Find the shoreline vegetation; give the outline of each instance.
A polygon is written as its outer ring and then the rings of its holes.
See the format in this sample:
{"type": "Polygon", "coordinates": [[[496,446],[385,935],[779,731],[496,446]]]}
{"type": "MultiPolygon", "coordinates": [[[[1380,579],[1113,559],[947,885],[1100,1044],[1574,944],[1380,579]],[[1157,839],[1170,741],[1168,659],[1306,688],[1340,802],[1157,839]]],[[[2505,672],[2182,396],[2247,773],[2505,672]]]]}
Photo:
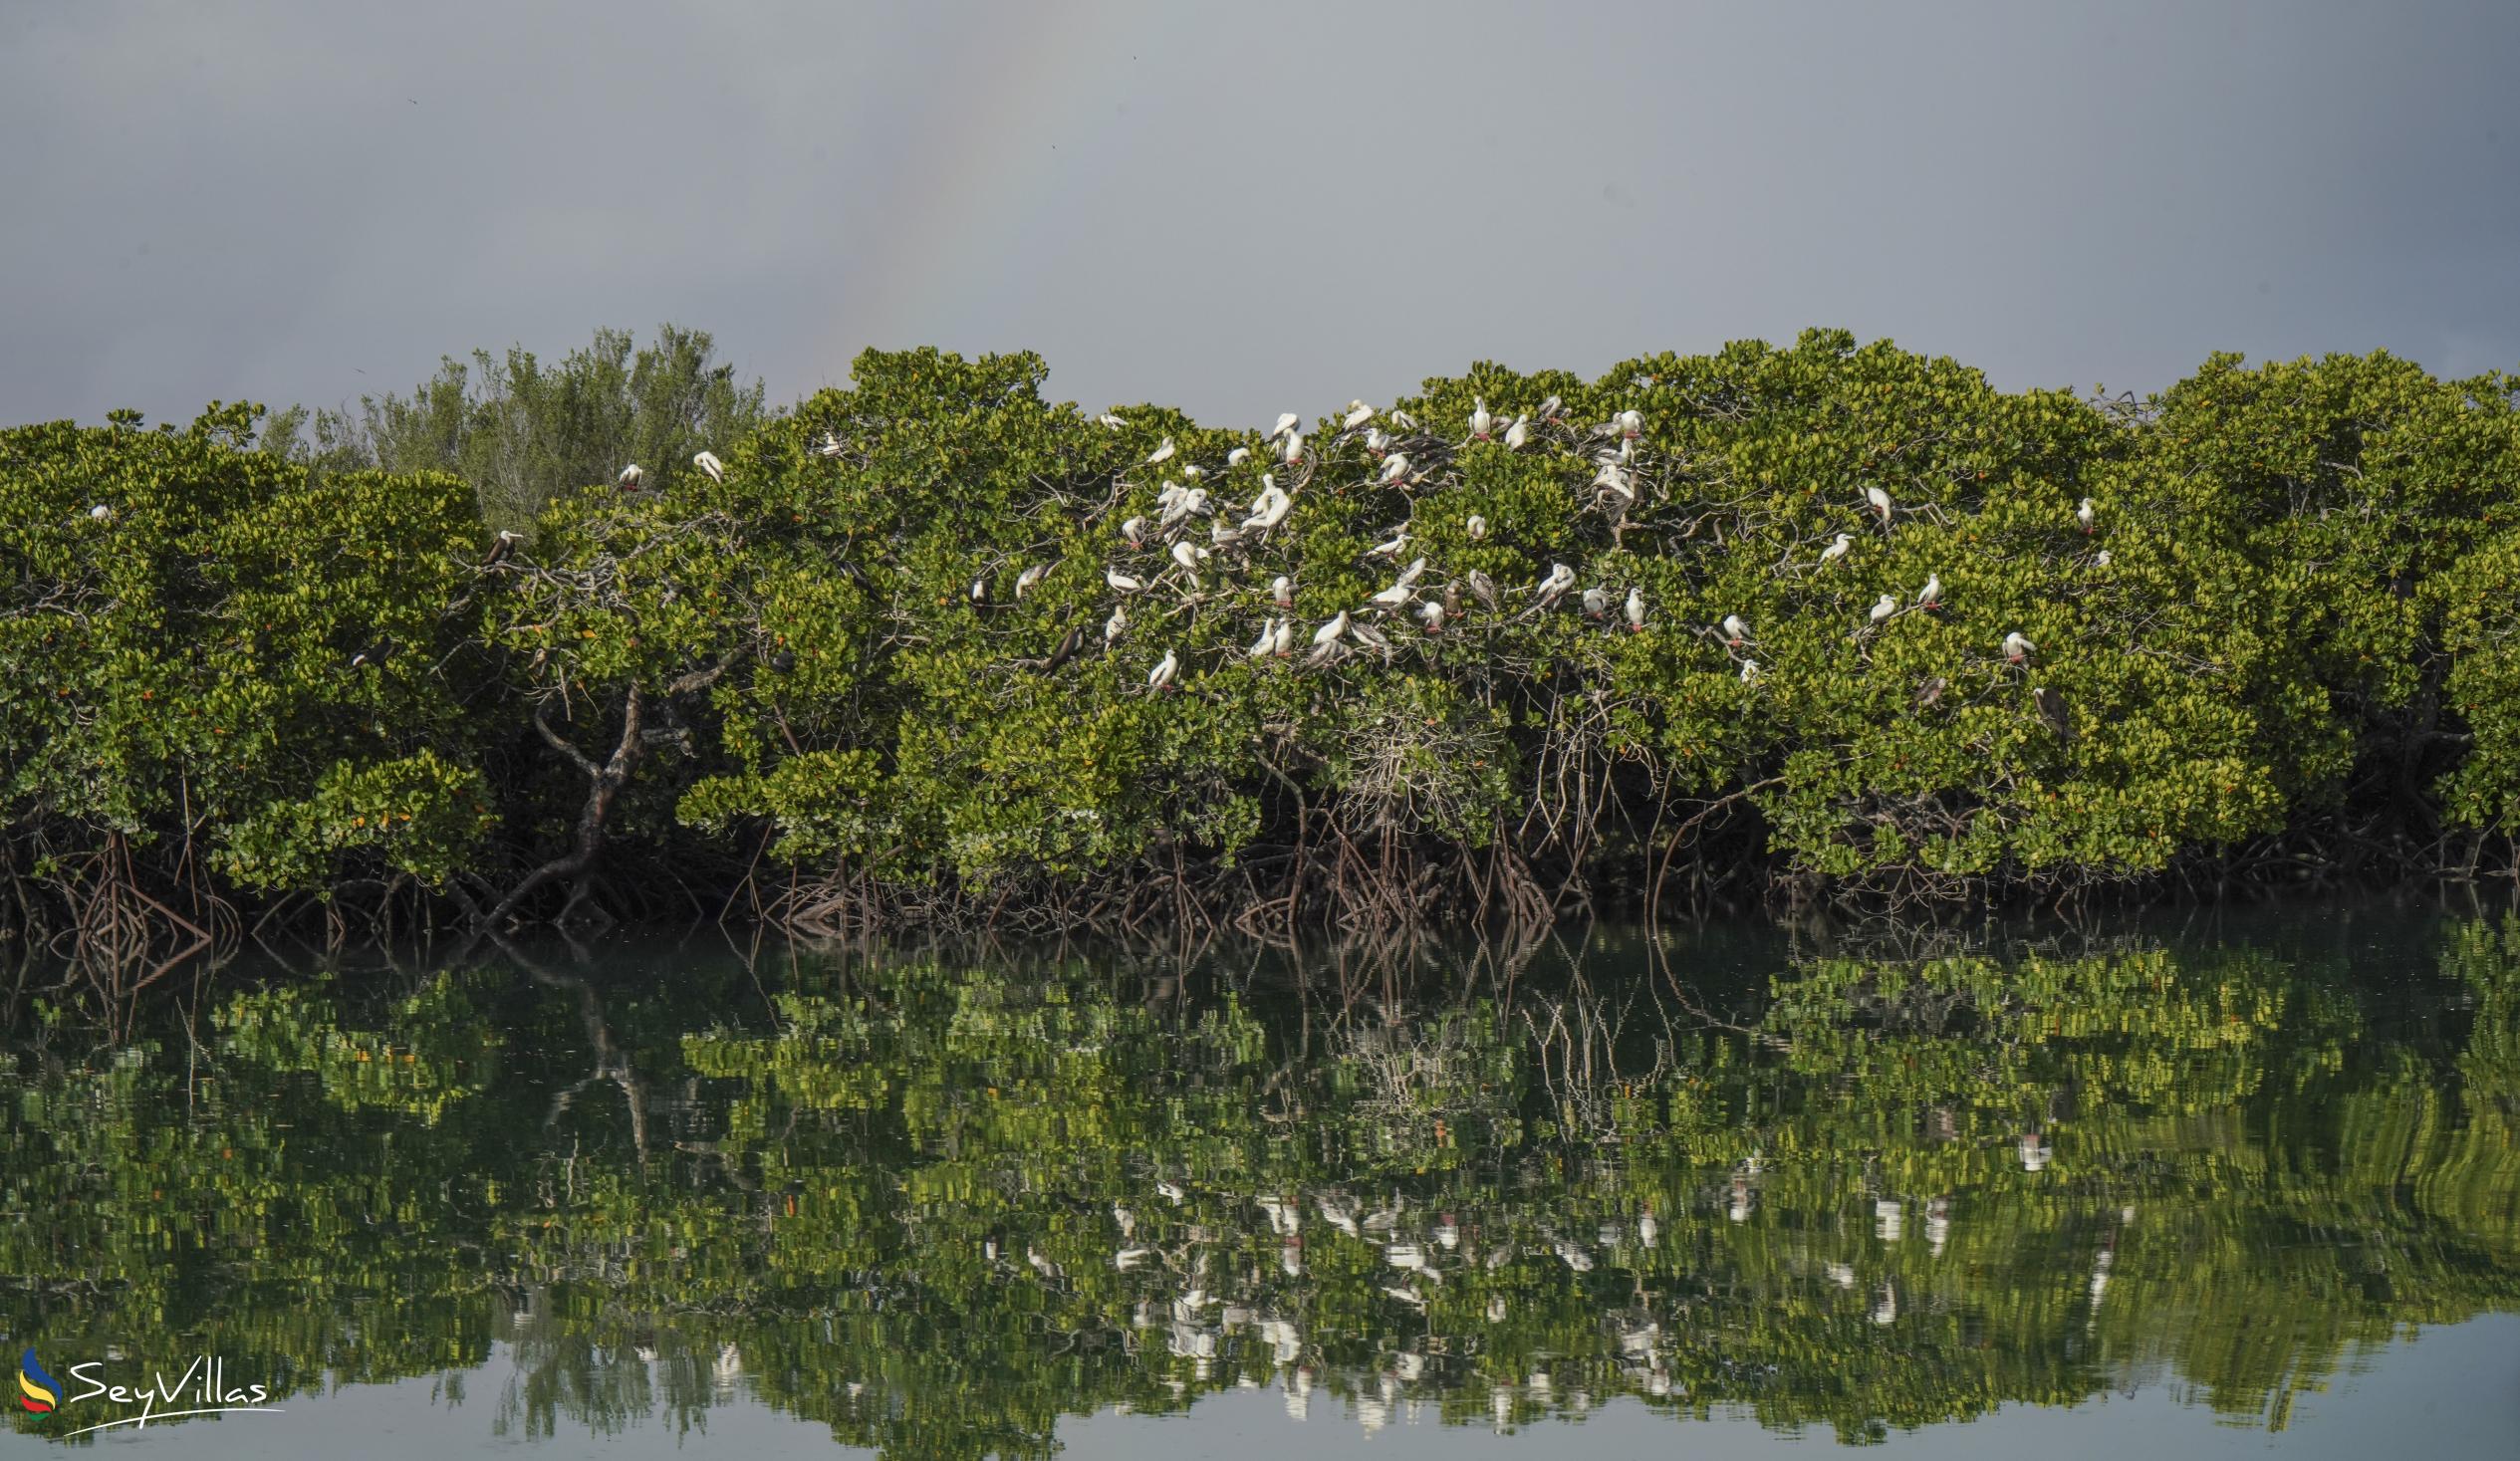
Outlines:
{"type": "Polygon", "coordinates": [[[647,352],[615,333],[550,369],[517,353],[344,413],[217,404],[187,427],[55,422],[0,431],[0,932],[23,956],[141,966],[287,924],[338,940],[438,928],[755,920],[807,935],[1175,926],[1262,935],[1840,903],[1902,916],[1973,904],[2449,879],[2520,883],[2520,380],[2442,380],[2386,354],[2258,365],[2221,356],[2155,397],[1996,390],[1973,368],[1834,332],[1627,362],[1595,380],[1481,364],[1403,399],[1232,430],[1153,405],[1083,408],[1046,399],[1038,357],[869,352],[850,383],[775,411],[711,361],[708,337],[669,329],[647,352]]]}

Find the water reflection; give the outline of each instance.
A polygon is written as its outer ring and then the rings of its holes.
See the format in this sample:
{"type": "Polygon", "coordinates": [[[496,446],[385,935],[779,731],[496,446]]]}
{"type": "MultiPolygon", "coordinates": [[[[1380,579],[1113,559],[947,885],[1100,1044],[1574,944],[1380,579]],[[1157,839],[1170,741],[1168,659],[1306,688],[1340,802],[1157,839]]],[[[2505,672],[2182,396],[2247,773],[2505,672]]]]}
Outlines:
{"type": "MultiPolygon", "coordinates": [[[[33,1034],[9,1083],[1,1271],[11,1344],[135,1368],[212,1352],[279,1393],[430,1374],[453,1399],[498,1343],[515,1363],[488,1407],[502,1436],[696,1424],[740,1392],[895,1457],[1050,1455],[1064,1418],[1106,1409],[1180,1413],[1218,1389],[1268,1388],[1292,1416],[1369,1430],[1409,1418],[1511,1431],[1627,1395],[1675,1418],[1734,1412],[1856,1441],[2013,1403],[2058,1404],[2164,1383],[2225,1414],[2281,1428],[2296,1398],[2402,1331],[2520,1305],[2520,923],[2432,924],[2345,954],[2295,939],[2075,939],[1973,951],[1964,943],[1794,957],[1598,936],[1582,947],[1307,961],[1213,951],[1190,963],[1129,956],[651,956],[582,965],[541,957],[213,992],[136,1047],[83,1056],[33,1034]]],[[[18,1424],[57,1435],[80,1421],[74,1409],[18,1424]]]]}

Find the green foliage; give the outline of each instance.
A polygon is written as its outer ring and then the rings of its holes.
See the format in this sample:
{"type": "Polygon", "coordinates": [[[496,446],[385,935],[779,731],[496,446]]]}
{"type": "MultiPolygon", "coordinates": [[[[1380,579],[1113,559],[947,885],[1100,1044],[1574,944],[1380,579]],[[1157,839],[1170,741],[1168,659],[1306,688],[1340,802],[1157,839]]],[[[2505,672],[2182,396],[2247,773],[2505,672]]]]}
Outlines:
{"type": "Polygon", "coordinates": [[[658,486],[685,472],[695,451],[740,439],[769,417],[762,383],[742,384],[731,364],[716,361],[710,335],[665,324],[650,346],[638,347],[630,331],[599,330],[592,343],[548,365],[518,346],[499,356],[476,350],[468,363],[449,358],[408,395],[363,396],[356,407],[313,411],[296,407],[273,418],[265,436],[273,449],[323,471],[370,465],[396,472],[443,471],[472,483],[493,526],[521,526],[561,491],[613,479],[628,464],[637,462],[658,486]]]}
{"type": "Polygon", "coordinates": [[[2385,354],[2247,367],[2223,356],[2150,402],[1998,391],[1973,369],[1834,332],[1624,363],[1597,381],[1478,364],[1359,421],[1299,424],[1303,448],[1143,405],[1105,416],[1045,398],[1039,358],[869,352],[842,388],[767,417],[691,333],[670,331],[647,353],[612,332],[553,370],[514,353],[492,386],[456,365],[426,390],[252,451],[253,418],[231,410],[183,433],[32,427],[10,437],[10,647],[0,720],[20,806],[103,833],[163,836],[168,816],[229,829],[214,865],[240,887],[310,887],[341,865],[583,896],[608,847],[681,868],[778,868],[796,886],[931,891],[967,906],[1113,906],[1157,888],[1343,918],[1646,895],[1672,872],[1740,871],[1888,898],[2040,890],[2180,872],[2461,866],[2508,855],[2520,788],[2520,414],[2506,376],[2443,383],[2385,354]],[[520,535],[476,574],[483,530],[445,477],[341,470],[362,460],[456,467],[520,535]],[[336,673],[370,633],[406,646],[381,666],[336,673]],[[632,452],[649,474],[635,491],[609,480],[632,452]]]}
{"type": "Polygon", "coordinates": [[[258,407],[215,407],[185,430],[42,425],[0,432],[0,810],[5,810],[10,860],[18,874],[73,882],[103,853],[105,878],[125,875],[134,854],[173,877],[199,876],[203,859],[247,886],[321,890],[341,878],[397,870],[440,879],[476,846],[487,792],[472,768],[476,732],[443,665],[478,642],[461,604],[482,540],[467,488],[452,476],[354,472],[311,482],[305,470],[249,447],[258,407]]]}

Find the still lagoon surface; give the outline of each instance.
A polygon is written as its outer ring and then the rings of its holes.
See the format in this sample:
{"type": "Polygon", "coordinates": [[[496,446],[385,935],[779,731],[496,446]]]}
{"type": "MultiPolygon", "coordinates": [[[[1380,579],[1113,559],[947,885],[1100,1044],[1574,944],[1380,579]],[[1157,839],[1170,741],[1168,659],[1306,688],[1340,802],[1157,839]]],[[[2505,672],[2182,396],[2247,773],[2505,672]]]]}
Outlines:
{"type": "Polygon", "coordinates": [[[2292,909],[1918,930],[1851,926],[1566,933],[1521,944],[818,950],[702,939],[237,963],[168,979],[118,1045],[42,1013],[29,975],[0,1074],[0,1328],[20,1371],[1,1451],[146,1447],[182,1455],[1120,1457],[1770,1455],[1859,1445],[1962,1456],[2520,1456],[2520,920],[2373,908],[2292,909]]]}

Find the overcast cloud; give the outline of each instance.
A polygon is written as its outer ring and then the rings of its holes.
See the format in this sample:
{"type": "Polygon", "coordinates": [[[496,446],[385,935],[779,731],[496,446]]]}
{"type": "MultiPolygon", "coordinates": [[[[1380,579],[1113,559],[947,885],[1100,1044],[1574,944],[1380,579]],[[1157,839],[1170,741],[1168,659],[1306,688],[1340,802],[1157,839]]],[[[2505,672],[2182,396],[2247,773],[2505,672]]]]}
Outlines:
{"type": "Polygon", "coordinates": [[[782,400],[840,380],[866,346],[1041,351],[1057,394],[1093,405],[1158,399],[1224,424],[1393,394],[1481,359],[1594,373],[1627,357],[1835,325],[1982,366],[2002,385],[2160,386],[2220,349],[2262,358],[2387,348],[2450,375],[2520,365],[2520,9],[2510,3],[1806,6],[1028,3],[908,6],[6,4],[0,8],[0,419],[97,418],[120,404],[184,417],[212,397],[324,403],[414,382],[443,355],[514,342],[557,355],[604,326],[697,325],[782,400]]]}

